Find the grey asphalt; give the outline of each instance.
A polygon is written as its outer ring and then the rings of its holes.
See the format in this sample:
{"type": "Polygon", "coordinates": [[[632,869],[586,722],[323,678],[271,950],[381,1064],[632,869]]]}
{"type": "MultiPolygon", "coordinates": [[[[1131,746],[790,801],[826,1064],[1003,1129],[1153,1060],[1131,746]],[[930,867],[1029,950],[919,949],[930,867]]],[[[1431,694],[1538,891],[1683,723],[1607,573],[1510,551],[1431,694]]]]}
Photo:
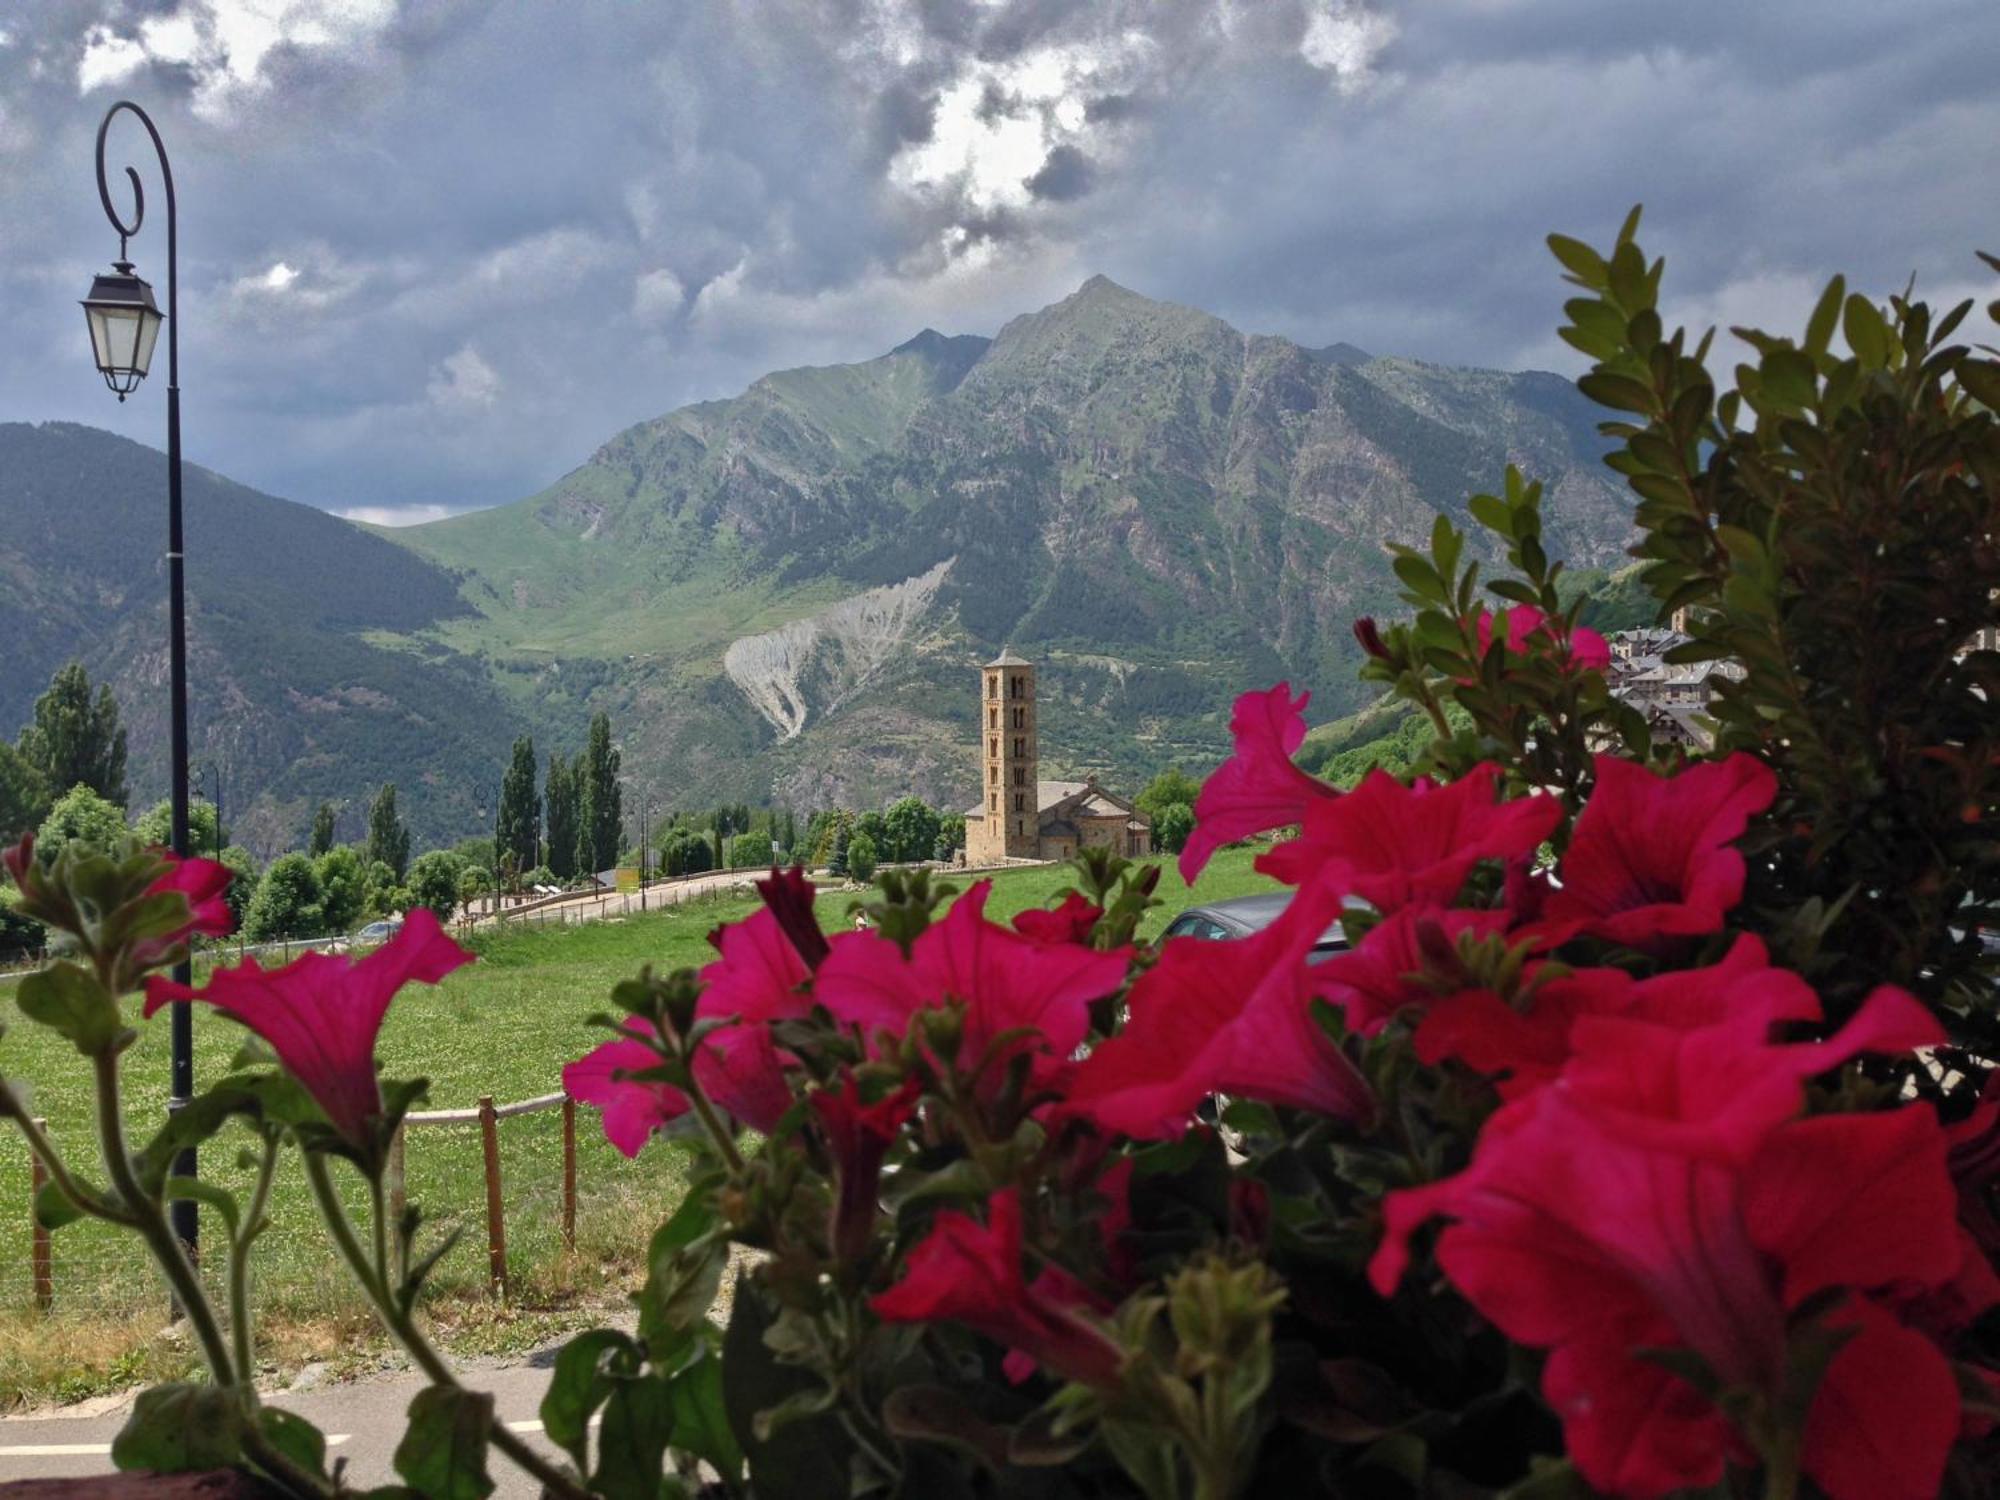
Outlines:
{"type": "MultiPolygon", "coordinates": [[[[346,1482],[357,1490],[396,1481],[391,1458],[403,1431],[407,1407],[424,1382],[414,1375],[391,1375],[355,1382],[268,1393],[267,1402],[307,1418],[329,1437],[328,1463],[344,1460],[346,1482]]],[[[0,1419],[0,1482],[33,1478],[82,1477],[113,1472],[108,1447],[130,1410],[129,1397],[86,1403],[79,1408],[0,1419]]],[[[553,1456],[558,1452],[539,1432],[538,1406],[548,1381],[551,1352],[528,1365],[471,1365],[461,1372],[466,1385],[495,1395],[497,1419],[510,1424],[538,1449],[553,1456]]],[[[540,1488],[496,1452],[489,1465],[500,1500],[536,1500],[540,1488]]]]}

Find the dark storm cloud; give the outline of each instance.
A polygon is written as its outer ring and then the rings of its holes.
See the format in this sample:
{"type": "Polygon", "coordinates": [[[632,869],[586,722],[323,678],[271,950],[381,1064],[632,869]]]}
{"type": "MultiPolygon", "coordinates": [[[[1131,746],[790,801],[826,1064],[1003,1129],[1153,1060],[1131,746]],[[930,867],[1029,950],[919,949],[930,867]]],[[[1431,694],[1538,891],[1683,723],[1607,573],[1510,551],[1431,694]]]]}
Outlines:
{"type": "MultiPolygon", "coordinates": [[[[1874,288],[1979,285],[1970,249],[2000,243],[1987,205],[2000,162],[2000,103],[1990,76],[2000,19],[1989,0],[1912,0],[1899,7],[1803,0],[1637,7],[1582,0],[725,0],[642,6],[531,0],[284,0],[275,34],[242,27],[242,0],[35,0],[0,15],[0,419],[74,418],[156,438],[157,396],[111,407],[85,365],[74,299],[112,248],[90,177],[90,142],[105,104],[128,93],[153,108],[172,149],[183,202],[184,381],[191,454],[245,481],[334,508],[515,499],[580,461],[617,427],[793,364],[868,357],[924,326],[977,332],[1064,294],[1094,271],[1260,330],[1446,361],[1575,366],[1551,334],[1563,292],[1540,241],[1550,228],[1606,238],[1631,201],[1648,203],[1647,244],[1668,255],[1672,305],[1703,320],[1794,321],[1835,268],[1874,288]]],[[[157,206],[134,255],[158,273],[157,206]]]]}

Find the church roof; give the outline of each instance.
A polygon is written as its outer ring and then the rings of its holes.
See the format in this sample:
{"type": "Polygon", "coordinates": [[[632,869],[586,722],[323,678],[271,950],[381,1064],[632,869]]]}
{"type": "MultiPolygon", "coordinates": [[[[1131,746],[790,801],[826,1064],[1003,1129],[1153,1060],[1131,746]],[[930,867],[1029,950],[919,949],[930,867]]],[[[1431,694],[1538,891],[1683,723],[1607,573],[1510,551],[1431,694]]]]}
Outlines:
{"type": "Polygon", "coordinates": [[[1021,666],[1031,666],[1030,662],[1014,653],[1010,645],[1003,648],[1002,652],[993,660],[985,664],[987,668],[998,667],[1021,666]]]}

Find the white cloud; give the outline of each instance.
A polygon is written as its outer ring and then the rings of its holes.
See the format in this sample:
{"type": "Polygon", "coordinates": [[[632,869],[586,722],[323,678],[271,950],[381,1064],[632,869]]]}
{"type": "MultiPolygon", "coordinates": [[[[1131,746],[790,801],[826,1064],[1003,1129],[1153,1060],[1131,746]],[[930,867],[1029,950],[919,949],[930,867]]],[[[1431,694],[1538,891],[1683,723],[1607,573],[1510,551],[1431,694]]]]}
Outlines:
{"type": "Polygon", "coordinates": [[[901,150],[890,166],[891,183],[915,193],[957,192],[975,212],[1024,207],[1033,198],[1030,182],[1058,148],[1082,140],[1091,101],[1113,93],[1153,42],[1141,32],[1128,32],[1094,41],[1043,46],[998,63],[968,58],[959,74],[938,96],[929,139],[901,150]]]}
{"type": "Polygon", "coordinates": [[[660,268],[640,274],[635,281],[632,308],[634,318],[641,323],[650,324],[667,321],[680,311],[685,300],[684,284],[668,269],[660,268]]]}
{"type": "Polygon", "coordinates": [[[396,506],[384,505],[359,506],[332,512],[337,516],[353,522],[393,528],[416,525],[443,519],[461,512],[441,504],[409,504],[396,506]]]}
{"type": "Polygon", "coordinates": [[[194,113],[213,122],[227,119],[244,96],[265,86],[264,63],[280,47],[346,49],[367,42],[394,21],[399,0],[185,0],[177,9],[139,22],[136,36],[122,36],[102,24],[88,32],[78,70],[78,93],[120,82],[151,61],[187,67],[194,78],[194,113]]]}
{"type": "Polygon", "coordinates": [[[78,93],[85,94],[99,87],[120,83],[144,65],[147,59],[146,49],[138,41],[118,36],[107,27],[101,25],[92,28],[85,36],[83,52],[78,65],[78,93]]]}
{"type": "Polygon", "coordinates": [[[1399,33],[1392,18],[1373,12],[1355,0],[1322,0],[1309,10],[1306,28],[1300,44],[1300,54],[1311,66],[1331,74],[1337,88],[1344,93],[1361,92],[1376,80],[1375,61],[1399,33]]]}
{"type": "Polygon", "coordinates": [[[432,368],[426,387],[426,396],[434,406],[448,410],[468,411],[492,406],[498,398],[503,385],[500,375],[469,343],[432,368]]]}

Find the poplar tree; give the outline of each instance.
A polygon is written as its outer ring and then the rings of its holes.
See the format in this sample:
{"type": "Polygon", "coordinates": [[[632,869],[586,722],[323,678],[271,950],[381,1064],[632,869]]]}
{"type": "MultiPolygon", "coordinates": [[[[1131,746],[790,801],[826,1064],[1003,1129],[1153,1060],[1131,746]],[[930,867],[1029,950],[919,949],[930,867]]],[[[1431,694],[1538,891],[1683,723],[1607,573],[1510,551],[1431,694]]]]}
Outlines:
{"type": "Polygon", "coordinates": [[[579,832],[579,810],[578,763],[552,751],[548,759],[544,798],[546,845],[546,863],[551,872],[562,879],[570,879],[578,873],[579,832]]]}
{"type": "Polygon", "coordinates": [[[314,816],[310,838],[309,853],[315,859],[329,852],[334,844],[336,825],[335,809],[331,803],[323,801],[319,805],[314,816]]]}
{"type": "Polygon", "coordinates": [[[398,815],[395,783],[384,783],[370,807],[368,829],[367,852],[370,863],[378,862],[390,868],[398,884],[402,881],[408,866],[410,837],[408,829],[398,815]]]}
{"type": "Polygon", "coordinates": [[[577,766],[579,789],[579,857],[585,867],[580,873],[590,874],[613,868],[618,858],[622,817],[621,796],[619,784],[620,753],[612,743],[609,716],[599,712],[591,720],[586,747],[577,766]]]}
{"type": "Polygon", "coordinates": [[[537,759],[531,738],[521,737],[514,742],[510,763],[503,777],[496,833],[496,846],[500,852],[513,855],[519,869],[530,870],[541,864],[541,801],[536,786],[537,759]]]}

